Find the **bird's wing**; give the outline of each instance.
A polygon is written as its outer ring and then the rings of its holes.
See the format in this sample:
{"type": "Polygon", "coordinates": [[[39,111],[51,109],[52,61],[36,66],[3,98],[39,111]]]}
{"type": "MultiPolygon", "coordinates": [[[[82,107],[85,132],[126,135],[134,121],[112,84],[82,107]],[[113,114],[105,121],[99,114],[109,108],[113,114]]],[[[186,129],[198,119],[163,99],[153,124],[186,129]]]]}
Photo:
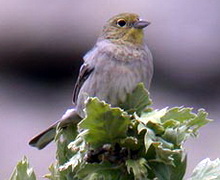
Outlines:
{"type": "Polygon", "coordinates": [[[77,100],[79,92],[83,84],[88,78],[94,69],[93,67],[90,67],[90,65],[85,63],[81,66],[80,70],[79,75],[76,82],[73,92],[73,103],[76,105],[77,100]]]}

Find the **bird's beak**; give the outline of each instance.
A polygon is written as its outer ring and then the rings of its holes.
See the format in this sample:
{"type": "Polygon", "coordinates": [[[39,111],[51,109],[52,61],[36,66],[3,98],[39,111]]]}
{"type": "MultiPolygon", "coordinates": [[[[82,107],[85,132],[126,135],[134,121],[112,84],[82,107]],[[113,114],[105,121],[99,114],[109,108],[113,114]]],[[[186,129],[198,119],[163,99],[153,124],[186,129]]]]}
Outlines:
{"type": "Polygon", "coordinates": [[[149,24],[150,26],[150,22],[145,21],[141,20],[138,21],[133,24],[134,29],[135,28],[138,29],[142,29],[148,26],[149,24]]]}

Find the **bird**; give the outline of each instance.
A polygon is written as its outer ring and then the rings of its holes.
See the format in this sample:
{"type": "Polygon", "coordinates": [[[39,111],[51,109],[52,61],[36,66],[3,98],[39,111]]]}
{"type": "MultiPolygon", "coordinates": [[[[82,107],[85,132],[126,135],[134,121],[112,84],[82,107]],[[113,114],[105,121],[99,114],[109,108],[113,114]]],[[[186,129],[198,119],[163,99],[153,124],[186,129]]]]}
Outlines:
{"type": "Polygon", "coordinates": [[[102,30],[93,48],[85,54],[73,92],[73,109],[68,110],[62,117],[62,118],[53,124],[48,128],[30,140],[29,145],[37,148],[42,149],[54,139],[57,125],[62,128],[66,127],[70,124],[76,124],[82,120],[85,116],[85,103],[88,97],[95,97],[112,105],[112,107],[116,107],[120,106],[120,103],[125,101],[126,95],[134,90],[138,83],[143,83],[147,89],[149,89],[153,74],[153,57],[148,47],[145,42],[144,35],[144,28],[148,26],[150,22],[140,19],[139,15],[132,13],[121,13],[114,16],[107,21],[102,30]]]}

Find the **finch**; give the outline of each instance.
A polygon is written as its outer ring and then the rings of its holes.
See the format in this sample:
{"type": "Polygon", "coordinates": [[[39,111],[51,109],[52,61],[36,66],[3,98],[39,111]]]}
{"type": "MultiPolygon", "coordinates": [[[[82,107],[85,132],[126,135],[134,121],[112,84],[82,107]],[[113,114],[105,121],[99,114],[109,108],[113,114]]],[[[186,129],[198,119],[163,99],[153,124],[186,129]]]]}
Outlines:
{"type": "Polygon", "coordinates": [[[74,109],[69,110],[61,119],[44,131],[32,139],[29,143],[30,145],[41,149],[54,139],[56,127],[59,123],[59,127],[65,127],[72,123],[72,124],[77,123],[85,116],[84,107],[85,109],[85,102],[88,97],[96,97],[110,104],[114,107],[119,106],[121,102],[124,102],[127,94],[132,92],[139,82],[143,82],[146,88],[149,89],[153,73],[153,59],[150,51],[144,41],[144,34],[143,29],[149,25],[149,22],[141,20],[138,15],[131,13],[123,13],[113,17],[107,21],[95,45],[83,58],[84,62],[80,69],[79,75],[73,92],[73,97],[74,109]]]}

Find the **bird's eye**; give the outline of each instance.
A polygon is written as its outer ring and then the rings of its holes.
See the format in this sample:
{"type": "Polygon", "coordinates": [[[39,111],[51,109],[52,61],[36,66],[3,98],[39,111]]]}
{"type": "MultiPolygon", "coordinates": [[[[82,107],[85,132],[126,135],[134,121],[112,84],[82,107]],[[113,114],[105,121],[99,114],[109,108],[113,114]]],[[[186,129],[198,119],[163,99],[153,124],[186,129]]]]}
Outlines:
{"type": "Polygon", "coordinates": [[[117,21],[117,25],[120,27],[122,27],[126,26],[126,21],[124,19],[120,19],[117,21]]]}

